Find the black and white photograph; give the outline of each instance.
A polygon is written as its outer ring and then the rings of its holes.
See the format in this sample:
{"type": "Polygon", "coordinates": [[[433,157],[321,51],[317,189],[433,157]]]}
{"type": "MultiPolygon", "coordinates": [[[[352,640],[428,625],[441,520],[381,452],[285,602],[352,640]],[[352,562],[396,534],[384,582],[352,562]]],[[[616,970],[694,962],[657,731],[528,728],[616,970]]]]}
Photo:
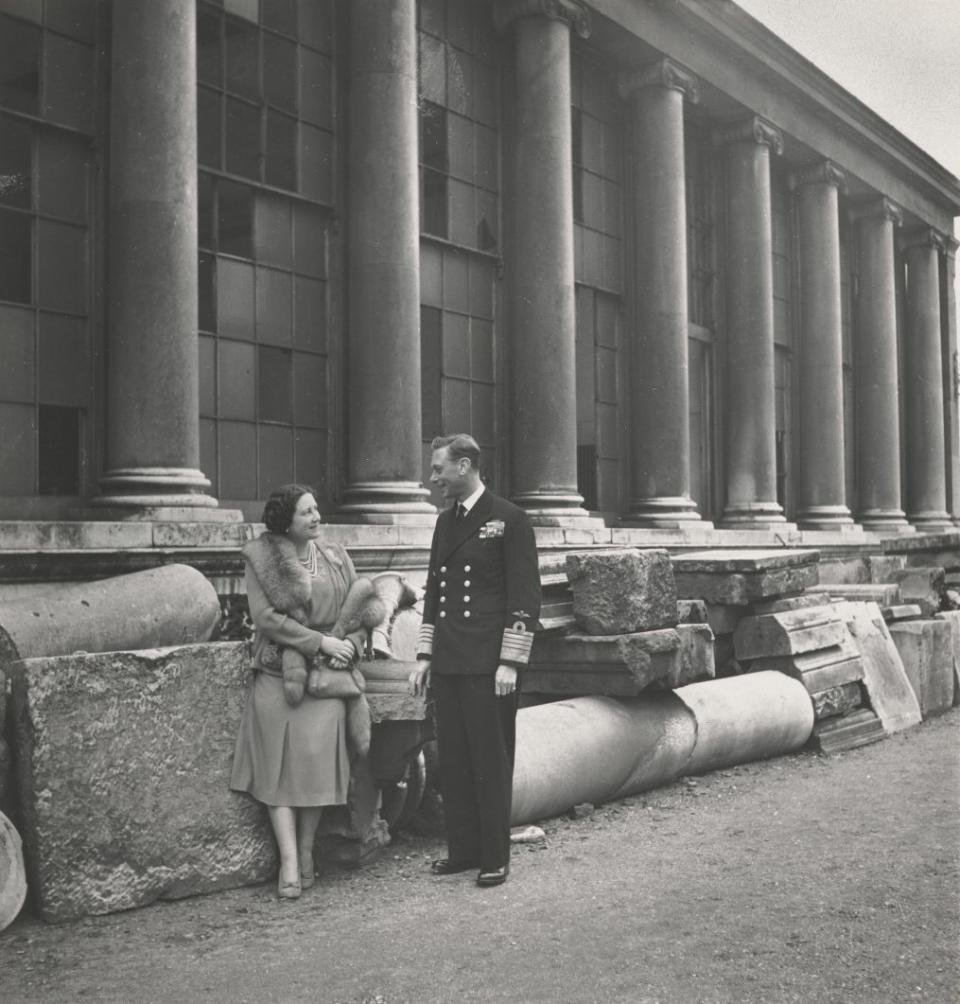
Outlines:
{"type": "Polygon", "coordinates": [[[960,994],[960,8],[955,0],[0,0],[0,1003],[36,1004],[959,1004],[960,994]]]}

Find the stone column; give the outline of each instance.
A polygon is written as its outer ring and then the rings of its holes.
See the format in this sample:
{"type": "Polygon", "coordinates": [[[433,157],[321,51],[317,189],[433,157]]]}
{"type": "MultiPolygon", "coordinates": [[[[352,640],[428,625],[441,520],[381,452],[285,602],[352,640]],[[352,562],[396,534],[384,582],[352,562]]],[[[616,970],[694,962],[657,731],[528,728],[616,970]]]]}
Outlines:
{"type": "Polygon", "coordinates": [[[845,498],[842,329],[838,194],[845,177],[832,161],[821,161],[792,174],[790,182],[797,195],[799,209],[800,311],[801,320],[799,382],[799,476],[797,485],[798,525],[808,529],[829,529],[853,523],[845,498]]]}
{"type": "Polygon", "coordinates": [[[956,289],[956,255],[959,242],[952,236],[944,235],[944,254],[941,260],[941,320],[944,331],[943,339],[944,363],[944,398],[947,476],[947,508],[955,523],[960,522],[960,354],[958,348],[956,289]]]}
{"type": "Polygon", "coordinates": [[[126,0],[113,6],[109,185],[107,313],[107,468],[95,506],[142,510],[143,515],[170,507],[206,510],[218,504],[206,491],[211,484],[199,469],[197,301],[198,297],[195,18],[195,0],[126,0]]]}
{"type": "Polygon", "coordinates": [[[675,527],[700,518],[690,494],[689,370],[688,359],[688,278],[683,106],[684,98],[697,102],[699,95],[696,79],[666,58],[621,80],[620,94],[633,100],[633,205],[636,273],[634,298],[636,326],[631,345],[632,465],[630,508],[624,519],[654,526],[675,527]]]}
{"type": "Polygon", "coordinates": [[[856,364],[857,432],[859,479],[859,500],[856,520],[867,529],[879,532],[902,532],[910,529],[901,506],[899,396],[894,228],[902,223],[900,210],[886,198],[881,197],[853,209],[850,215],[857,227],[859,262],[859,286],[856,303],[857,360],[856,364]]]}
{"type": "Polygon", "coordinates": [[[516,81],[515,108],[516,130],[511,169],[512,254],[508,275],[510,372],[512,411],[510,446],[513,499],[538,523],[587,517],[577,486],[577,457],[575,343],[576,329],[574,283],[570,58],[570,25],[586,38],[590,30],[586,5],[572,0],[498,0],[493,13],[498,30],[512,27],[515,44],[516,81]]]}
{"type": "Polygon", "coordinates": [[[774,326],[770,175],[770,151],[782,153],[782,135],[773,125],[758,117],[752,117],[719,132],[714,141],[726,150],[726,296],[727,368],[727,440],[726,505],[720,525],[738,528],[761,528],[786,522],[776,496],[774,326]]]}
{"type": "Polygon", "coordinates": [[[929,227],[921,227],[906,234],[903,243],[907,266],[905,373],[907,488],[907,518],[919,530],[936,530],[952,527],[953,523],[946,511],[946,482],[943,381],[942,377],[939,255],[944,247],[943,237],[929,227]]]}
{"type": "Polygon", "coordinates": [[[397,522],[436,512],[422,483],[420,336],[417,35],[415,0],[354,0],[349,4],[348,161],[349,197],[347,267],[349,315],[346,402],[349,416],[348,481],[339,512],[365,522],[397,522]]]}

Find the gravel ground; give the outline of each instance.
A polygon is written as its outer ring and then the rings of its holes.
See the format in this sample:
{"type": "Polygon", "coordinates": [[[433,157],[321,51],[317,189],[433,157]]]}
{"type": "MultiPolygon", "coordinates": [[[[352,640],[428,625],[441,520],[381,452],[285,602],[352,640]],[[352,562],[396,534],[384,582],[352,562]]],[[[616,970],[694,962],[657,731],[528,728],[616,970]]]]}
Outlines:
{"type": "Polygon", "coordinates": [[[960,708],[948,714],[881,743],[832,757],[800,754],[714,773],[603,807],[582,818],[546,821],[546,843],[516,847],[510,881],[498,889],[476,889],[472,874],[434,879],[424,869],[443,849],[435,837],[402,837],[373,867],[329,873],[297,903],[279,903],[268,886],[252,887],[54,927],[24,916],[0,936],[0,1002],[321,1002],[325,1004],[459,1004],[463,1002],[629,1002],[635,1004],[790,1002],[960,1002],[960,708]]]}

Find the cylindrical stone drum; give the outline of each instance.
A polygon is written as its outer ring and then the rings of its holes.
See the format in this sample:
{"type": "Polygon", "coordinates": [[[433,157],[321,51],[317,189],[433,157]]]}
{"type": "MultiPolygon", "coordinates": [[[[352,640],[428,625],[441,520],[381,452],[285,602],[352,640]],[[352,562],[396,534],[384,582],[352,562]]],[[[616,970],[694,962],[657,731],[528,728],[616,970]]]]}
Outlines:
{"type": "Polygon", "coordinates": [[[692,753],[696,735],[695,722],[686,707],[669,692],[655,696],[625,700],[602,697],[583,697],[520,710],[517,719],[517,744],[511,824],[520,825],[556,815],[581,802],[603,803],[671,782],[682,773],[692,753]]]}
{"type": "Polygon", "coordinates": [[[804,686],[798,681],[780,672],[763,671],[740,676],[691,684],[673,692],[691,711],[696,721],[697,737],[693,753],[684,773],[695,774],[792,752],[803,746],[810,736],[814,725],[813,704],[804,686]]]}
{"type": "Polygon", "coordinates": [[[55,593],[30,596],[0,605],[0,658],[22,658],[70,654],[77,651],[100,652],[148,649],[209,641],[219,623],[220,609],[216,589],[199,571],[187,565],[173,564],[112,578],[69,585],[55,593]]]}

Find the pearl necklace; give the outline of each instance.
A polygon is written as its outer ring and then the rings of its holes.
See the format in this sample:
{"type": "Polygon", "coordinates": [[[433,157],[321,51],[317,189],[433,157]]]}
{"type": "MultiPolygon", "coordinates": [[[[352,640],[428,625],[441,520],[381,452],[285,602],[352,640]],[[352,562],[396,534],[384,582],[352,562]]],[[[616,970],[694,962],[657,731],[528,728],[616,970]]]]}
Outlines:
{"type": "Polygon", "coordinates": [[[300,563],[303,565],[312,577],[316,577],[318,571],[317,550],[311,542],[309,554],[307,558],[299,558],[300,563]]]}

